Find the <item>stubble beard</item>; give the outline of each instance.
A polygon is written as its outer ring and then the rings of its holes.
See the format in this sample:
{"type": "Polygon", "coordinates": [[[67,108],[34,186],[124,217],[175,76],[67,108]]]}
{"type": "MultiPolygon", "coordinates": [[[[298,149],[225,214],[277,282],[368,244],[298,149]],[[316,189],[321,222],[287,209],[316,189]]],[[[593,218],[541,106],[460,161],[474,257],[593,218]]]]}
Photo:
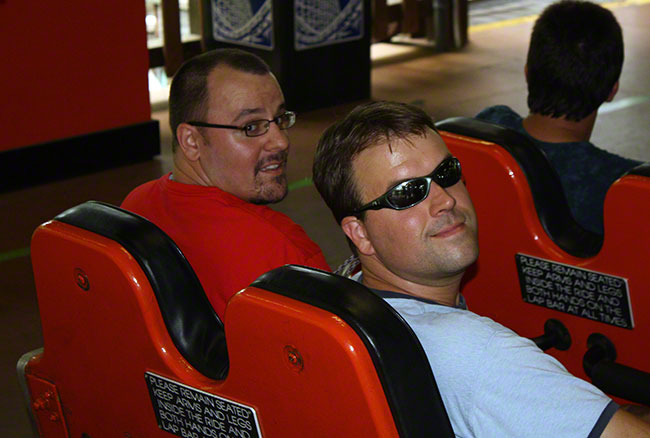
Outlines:
{"type": "Polygon", "coordinates": [[[288,150],[284,150],[266,158],[258,163],[255,168],[255,196],[249,202],[260,205],[275,203],[282,201],[288,193],[288,182],[286,172],[288,154],[288,150]],[[276,176],[268,179],[261,170],[266,164],[274,161],[280,161],[283,170],[282,174],[276,176]]]}
{"type": "Polygon", "coordinates": [[[275,177],[270,181],[258,181],[256,192],[256,196],[249,201],[254,204],[261,205],[277,203],[283,200],[288,193],[288,186],[286,173],[284,173],[275,177]]]}
{"type": "MultiPolygon", "coordinates": [[[[428,251],[428,255],[422,258],[424,263],[423,269],[443,275],[456,275],[463,272],[476,261],[478,254],[478,236],[475,228],[465,220],[465,229],[462,236],[452,236],[450,240],[444,239],[447,243],[437,242],[432,244],[428,251]]],[[[436,225],[431,234],[435,234],[452,222],[453,217],[436,225]]],[[[432,240],[437,239],[433,235],[432,240]]]]}

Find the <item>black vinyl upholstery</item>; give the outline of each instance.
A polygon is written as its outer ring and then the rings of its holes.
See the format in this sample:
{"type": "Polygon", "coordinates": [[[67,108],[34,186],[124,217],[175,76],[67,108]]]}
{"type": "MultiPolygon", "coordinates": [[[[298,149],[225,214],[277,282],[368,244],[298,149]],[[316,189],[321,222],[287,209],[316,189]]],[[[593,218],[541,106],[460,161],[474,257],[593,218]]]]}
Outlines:
{"type": "Polygon", "coordinates": [[[89,201],[59,214],[54,220],[84,229],[115,241],[124,247],[137,261],[147,277],[158,301],[159,307],[170,337],[181,354],[190,364],[205,376],[218,380],[224,379],[228,373],[229,363],[223,324],[213,309],[199,281],[187,260],[175,243],[158,227],[140,216],[111,205],[95,201],[89,201]]]}
{"type": "Polygon", "coordinates": [[[373,361],[390,407],[399,433],[401,437],[454,437],[453,431],[427,358],[419,341],[409,326],[393,308],[363,285],[352,280],[315,269],[290,265],[273,270],[259,277],[251,286],[267,290],[326,310],[338,316],[353,328],[365,345],[373,361]]]}
{"type": "Polygon", "coordinates": [[[534,203],[540,222],[549,236],[558,246],[571,255],[586,258],[596,255],[602,246],[603,237],[589,231],[585,229],[576,222],[571,213],[559,178],[555,170],[551,165],[543,151],[530,139],[517,131],[484,121],[463,117],[456,117],[437,122],[435,127],[439,130],[491,142],[502,147],[512,155],[525,174],[532,193],[534,203]]]}
{"type": "Polygon", "coordinates": [[[650,177],[650,163],[644,163],[632,169],[626,174],[630,175],[637,175],[646,177],[650,177]]]}

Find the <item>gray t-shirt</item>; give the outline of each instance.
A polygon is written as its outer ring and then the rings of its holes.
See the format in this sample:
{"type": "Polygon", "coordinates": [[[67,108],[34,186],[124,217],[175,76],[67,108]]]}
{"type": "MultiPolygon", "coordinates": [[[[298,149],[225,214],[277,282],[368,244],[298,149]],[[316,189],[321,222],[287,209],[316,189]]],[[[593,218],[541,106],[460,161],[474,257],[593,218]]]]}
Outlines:
{"type": "Polygon", "coordinates": [[[462,299],[459,306],[449,307],[407,295],[375,290],[405,319],[419,339],[428,358],[456,436],[461,437],[574,437],[578,438],[599,437],[619,406],[591,384],[570,374],[556,359],[540,350],[531,340],[521,337],[512,331],[488,318],[480,316],[467,310],[462,299]]]}

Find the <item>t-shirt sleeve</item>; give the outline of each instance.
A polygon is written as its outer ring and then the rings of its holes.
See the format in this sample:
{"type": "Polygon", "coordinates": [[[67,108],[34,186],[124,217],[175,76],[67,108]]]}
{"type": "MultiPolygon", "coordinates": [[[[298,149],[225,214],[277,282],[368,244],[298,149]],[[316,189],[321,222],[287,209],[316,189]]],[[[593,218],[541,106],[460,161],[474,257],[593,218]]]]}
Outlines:
{"type": "Polygon", "coordinates": [[[476,407],[470,420],[476,436],[537,436],[586,437],[606,420],[608,406],[611,401],[604,393],[589,383],[572,375],[553,357],[544,353],[531,341],[520,337],[507,329],[494,332],[483,350],[477,356],[478,363],[476,387],[473,392],[472,403],[476,407]]]}

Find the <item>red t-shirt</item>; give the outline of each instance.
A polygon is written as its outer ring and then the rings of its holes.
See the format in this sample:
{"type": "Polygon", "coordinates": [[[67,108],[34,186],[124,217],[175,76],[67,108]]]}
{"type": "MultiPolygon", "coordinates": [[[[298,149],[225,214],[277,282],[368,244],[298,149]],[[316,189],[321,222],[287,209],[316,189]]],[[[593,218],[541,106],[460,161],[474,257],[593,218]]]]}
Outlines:
{"type": "Polygon", "coordinates": [[[158,226],[177,244],[192,266],[217,314],[223,321],[227,300],[268,270],[287,264],[295,264],[330,270],[319,247],[307,235],[303,229],[288,217],[265,206],[251,204],[217,188],[178,183],[169,179],[168,173],[159,179],[143,184],[132,191],[122,203],[122,207],[146,218],[158,226]]]}

